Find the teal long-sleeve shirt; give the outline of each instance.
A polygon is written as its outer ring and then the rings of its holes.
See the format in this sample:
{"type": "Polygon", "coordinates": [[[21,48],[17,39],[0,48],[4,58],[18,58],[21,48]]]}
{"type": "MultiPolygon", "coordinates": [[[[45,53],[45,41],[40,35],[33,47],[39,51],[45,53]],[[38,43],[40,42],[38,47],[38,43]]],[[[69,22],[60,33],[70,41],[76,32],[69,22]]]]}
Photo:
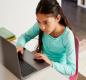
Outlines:
{"type": "MultiPolygon", "coordinates": [[[[75,45],[73,32],[66,26],[66,27],[63,34],[62,33],[59,37],[55,38],[48,34],[44,33],[43,34],[42,40],[43,44],[43,48],[42,50],[43,54],[45,54],[52,62],[52,68],[53,68],[57,71],[65,75],[69,76],[74,74],[76,69],[76,65],[75,54],[75,45]]],[[[22,46],[24,47],[26,43],[35,37],[39,34],[39,32],[40,28],[39,30],[39,24],[37,23],[35,23],[32,28],[27,31],[20,36],[17,42],[17,46],[22,46]]]]}

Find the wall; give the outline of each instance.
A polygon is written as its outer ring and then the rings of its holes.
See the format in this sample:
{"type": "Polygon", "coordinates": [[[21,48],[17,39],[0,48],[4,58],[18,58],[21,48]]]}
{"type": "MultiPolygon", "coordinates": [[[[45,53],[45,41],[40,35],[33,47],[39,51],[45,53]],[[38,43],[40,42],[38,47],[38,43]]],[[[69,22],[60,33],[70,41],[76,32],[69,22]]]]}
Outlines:
{"type": "Polygon", "coordinates": [[[85,1],[84,6],[81,1],[83,0],[78,0],[78,4],[77,2],[78,6],[84,7],[82,8],[86,8],[86,0],[83,1],[85,1]]]}
{"type": "Polygon", "coordinates": [[[22,32],[26,31],[27,28],[30,28],[35,21],[35,14],[34,16],[35,12],[35,5],[36,7],[37,3],[39,0],[30,0],[32,1],[26,0],[0,0],[0,27],[4,26],[5,27],[12,31],[17,35],[21,34],[22,32]]]}

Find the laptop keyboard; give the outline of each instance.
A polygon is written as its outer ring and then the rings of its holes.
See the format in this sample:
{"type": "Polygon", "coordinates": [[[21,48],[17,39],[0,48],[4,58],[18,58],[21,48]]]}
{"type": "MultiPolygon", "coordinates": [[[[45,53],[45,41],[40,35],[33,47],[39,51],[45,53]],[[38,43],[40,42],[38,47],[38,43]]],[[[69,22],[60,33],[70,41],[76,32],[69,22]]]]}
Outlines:
{"type": "Polygon", "coordinates": [[[23,77],[24,77],[38,70],[36,70],[36,69],[29,64],[24,61],[23,59],[23,55],[19,52],[18,51],[18,56],[21,69],[21,73],[23,77]]]}
{"type": "Polygon", "coordinates": [[[23,77],[24,77],[38,70],[36,70],[36,69],[24,61],[20,60],[19,61],[21,69],[21,73],[23,77]]]}

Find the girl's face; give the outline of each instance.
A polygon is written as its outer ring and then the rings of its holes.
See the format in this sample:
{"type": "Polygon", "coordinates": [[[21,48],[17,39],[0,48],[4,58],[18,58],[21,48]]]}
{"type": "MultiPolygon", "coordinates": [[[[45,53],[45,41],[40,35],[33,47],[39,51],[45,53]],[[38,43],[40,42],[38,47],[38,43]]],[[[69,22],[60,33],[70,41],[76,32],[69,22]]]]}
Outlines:
{"type": "Polygon", "coordinates": [[[51,16],[50,15],[42,14],[38,13],[37,16],[37,22],[39,23],[40,27],[40,29],[44,32],[48,34],[52,33],[56,28],[59,21],[59,19],[51,16]]]}

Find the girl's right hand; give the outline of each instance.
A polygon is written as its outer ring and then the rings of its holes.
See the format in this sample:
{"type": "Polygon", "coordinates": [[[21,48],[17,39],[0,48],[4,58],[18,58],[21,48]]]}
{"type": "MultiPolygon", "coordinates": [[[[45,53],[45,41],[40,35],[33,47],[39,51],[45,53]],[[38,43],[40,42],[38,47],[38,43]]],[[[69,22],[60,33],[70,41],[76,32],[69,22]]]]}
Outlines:
{"type": "Polygon", "coordinates": [[[24,48],[22,47],[17,47],[17,52],[20,52],[22,55],[24,52],[24,48]]]}

